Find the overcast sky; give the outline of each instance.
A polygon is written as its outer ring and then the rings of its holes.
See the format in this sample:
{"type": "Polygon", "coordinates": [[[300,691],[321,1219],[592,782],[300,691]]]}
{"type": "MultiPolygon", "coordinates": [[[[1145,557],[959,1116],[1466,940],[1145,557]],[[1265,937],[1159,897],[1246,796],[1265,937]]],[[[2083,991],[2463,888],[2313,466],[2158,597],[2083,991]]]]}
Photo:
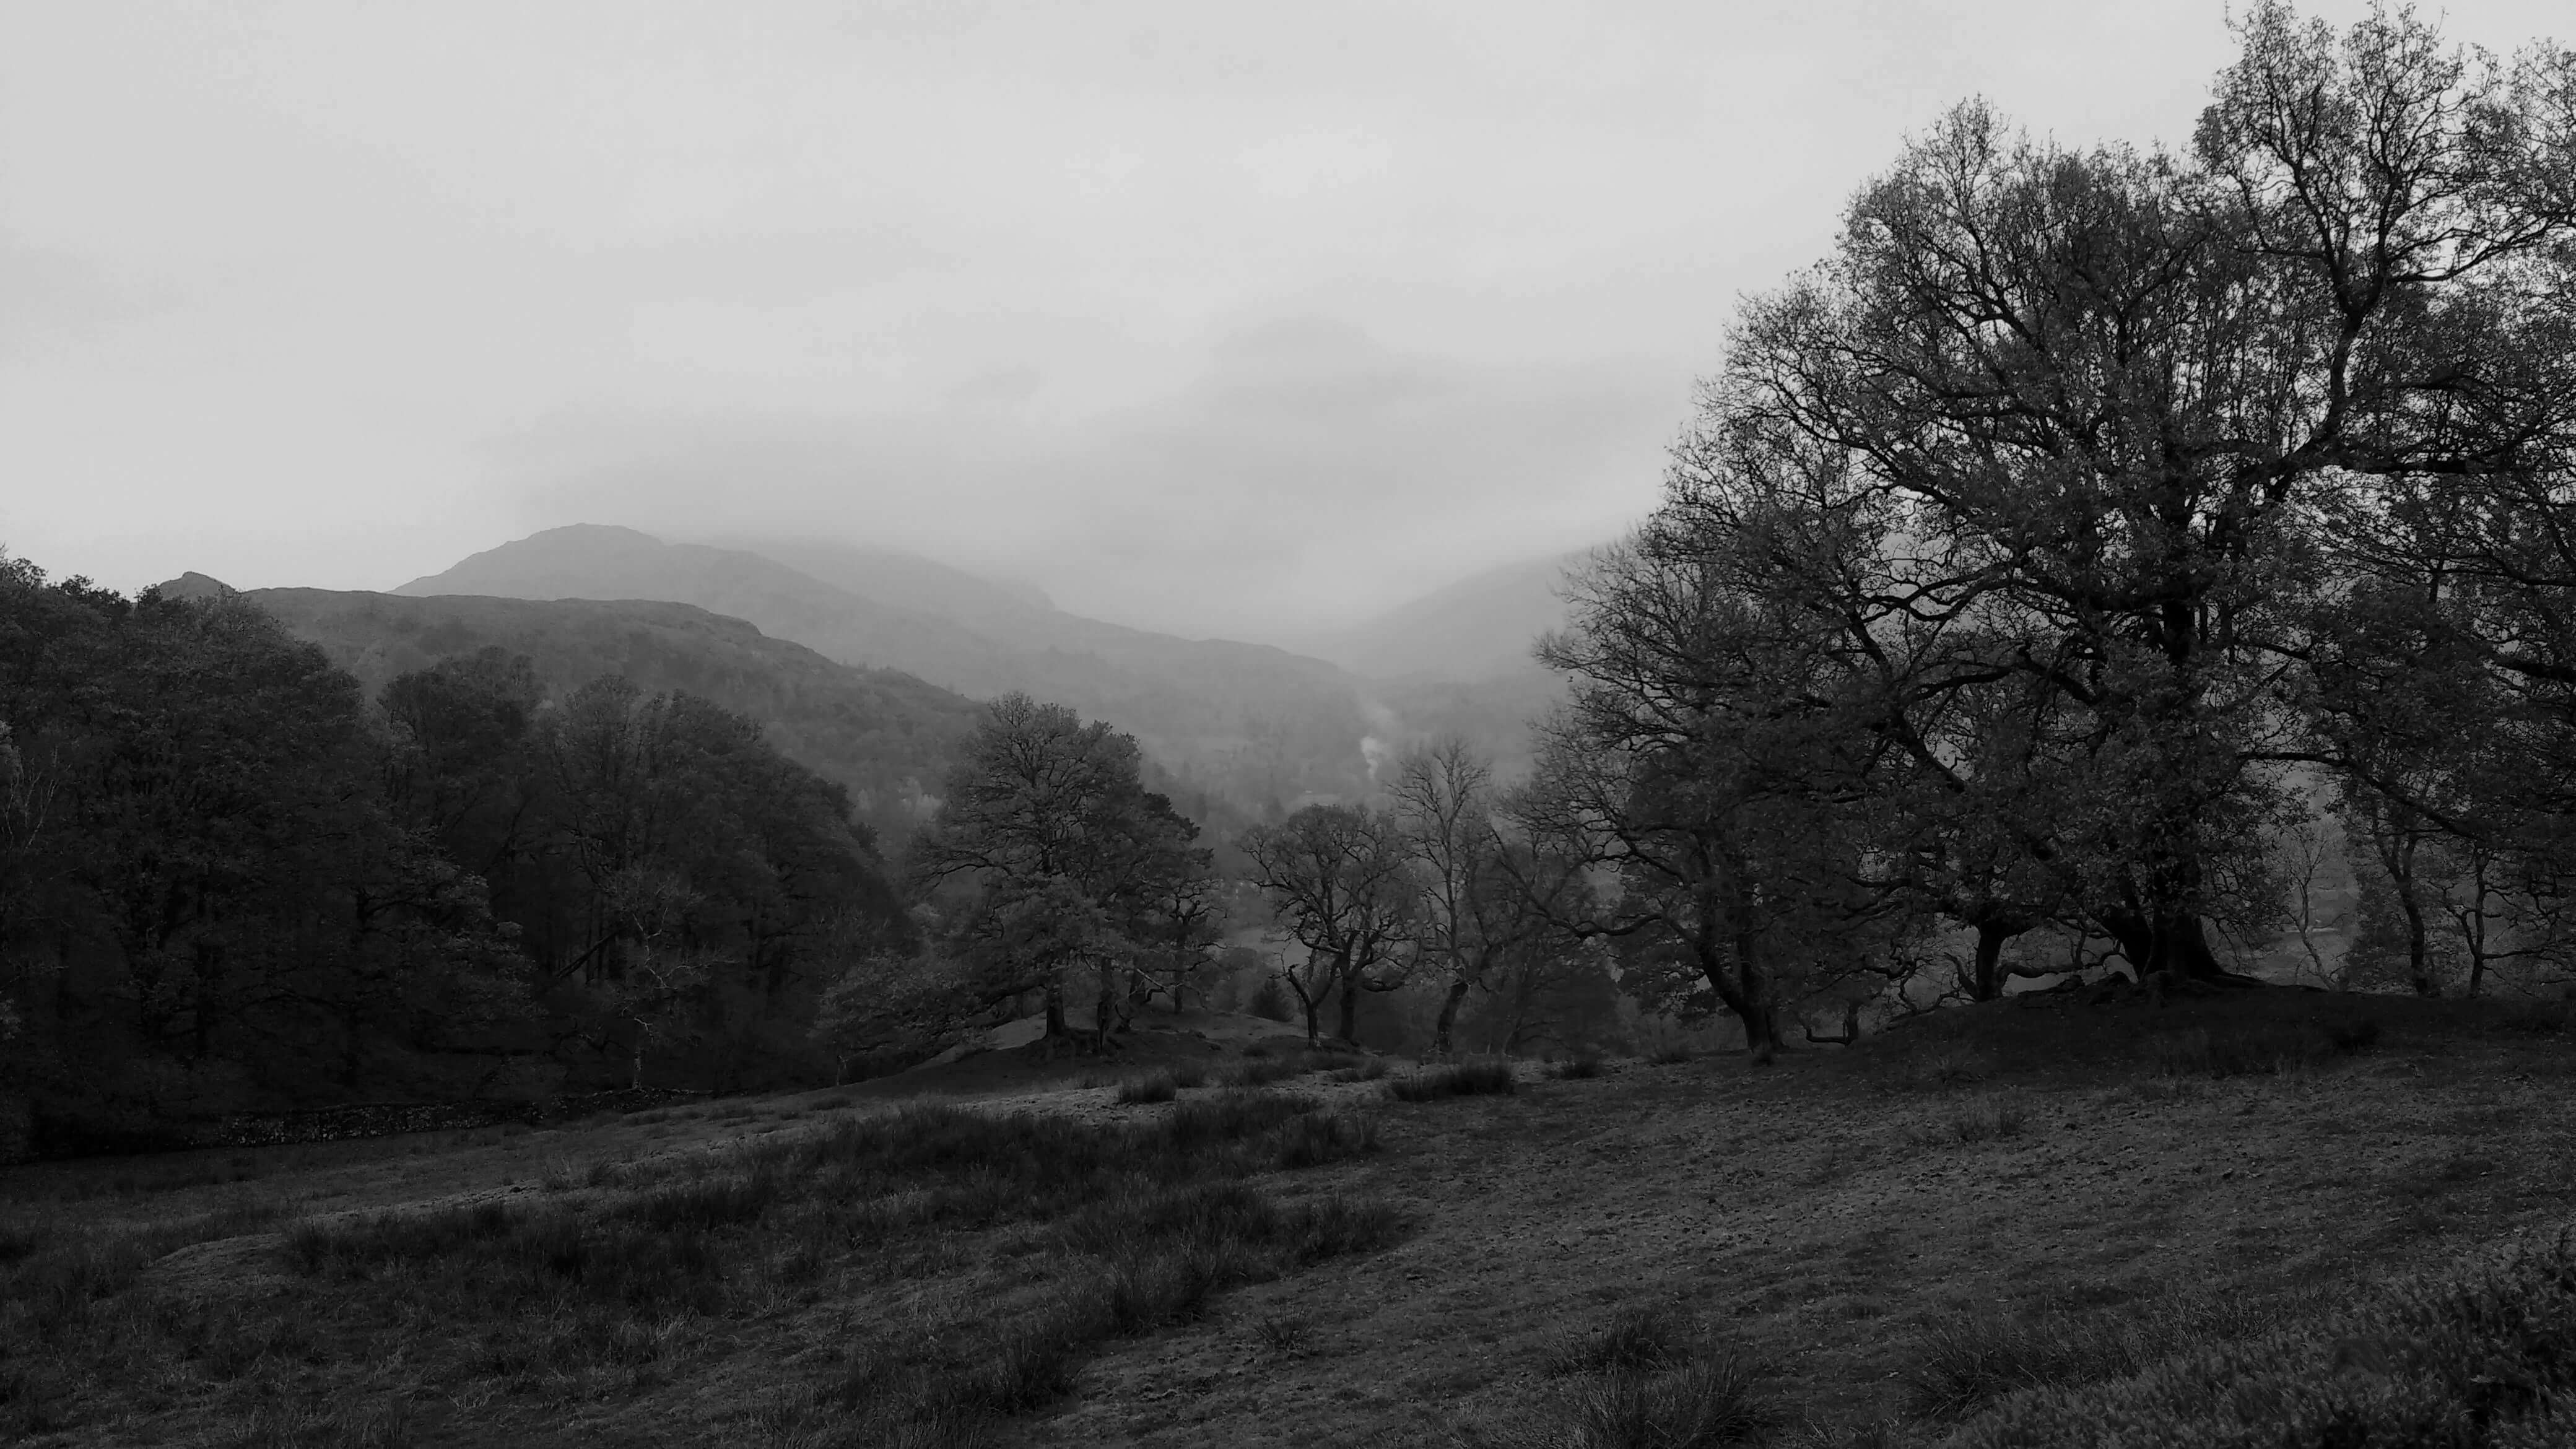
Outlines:
{"type": "MultiPolygon", "coordinates": [[[[1663,450],[1717,354],[1732,301],[1824,251],[1844,199],[1938,111],[1973,93],[2059,138],[2182,142],[2229,43],[2221,3],[1903,3],[1899,0],[1638,4],[788,3],[117,4],[104,0],[0,0],[0,543],[50,568],[131,589],[194,567],[237,584],[386,588],[542,526],[620,522],[676,538],[788,531],[895,545],[1041,584],[1069,609],[1182,632],[1275,635],[1358,615],[1492,562],[1597,542],[1653,506],[1663,450]]],[[[2558,4],[2453,0],[2449,33],[2505,51],[2565,23],[2558,4]]]]}

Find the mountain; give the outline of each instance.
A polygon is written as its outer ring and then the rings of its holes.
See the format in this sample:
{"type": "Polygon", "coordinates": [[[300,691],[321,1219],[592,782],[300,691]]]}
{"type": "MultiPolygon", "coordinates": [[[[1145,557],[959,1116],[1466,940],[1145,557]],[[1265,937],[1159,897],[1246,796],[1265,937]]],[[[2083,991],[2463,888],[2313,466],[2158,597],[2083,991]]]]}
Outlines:
{"type": "Polygon", "coordinates": [[[656,601],[529,600],[468,596],[428,597],[282,587],[245,595],[355,675],[371,698],[394,676],[491,645],[525,655],[557,698],[603,673],[621,672],[647,690],[684,689],[761,721],[779,750],[847,787],[860,814],[891,847],[908,831],[981,711],[973,701],[898,672],[847,667],[797,643],[766,636],[751,624],[684,604],[656,601]]]}
{"type": "Polygon", "coordinates": [[[717,538],[710,543],[774,560],[809,576],[896,609],[952,619],[976,628],[990,624],[1004,629],[1012,619],[1056,613],[1053,602],[1035,586],[993,580],[917,555],[892,549],[826,541],[752,538],[717,538]]]}
{"type": "Polygon", "coordinates": [[[1360,675],[1381,680],[1409,679],[1461,683],[1537,672],[1531,649],[1539,635],[1564,626],[1567,609],[1560,593],[1565,572],[1589,558],[1589,549],[1504,564],[1432,591],[1358,624],[1306,642],[1313,652],[1360,675]]]}
{"type": "Polygon", "coordinates": [[[773,637],[794,640],[846,664],[898,669],[972,696],[996,694],[1010,671],[1003,650],[951,619],[895,608],[830,585],[755,553],[697,545],[672,545],[632,529],[587,525],[553,529],[471,556],[442,573],[410,581],[391,592],[405,596],[483,596],[526,599],[655,600],[693,604],[710,612],[748,621],[773,637]]]}
{"type": "Polygon", "coordinates": [[[900,670],[961,694],[986,698],[1012,689],[1064,703],[1129,732],[1186,787],[1219,793],[1246,809],[1270,809],[1310,795],[1346,795],[1366,788],[1367,766],[1360,742],[1369,730],[1356,682],[1331,663],[1265,645],[1179,638],[1064,614],[1039,596],[889,551],[813,545],[785,547],[823,576],[745,549],[667,543],[634,530],[595,524],[551,529],[473,556],[447,571],[401,585],[401,596],[480,595],[528,599],[655,599],[686,603],[748,621],[770,636],[802,643],[843,663],[900,670]]]}
{"type": "Polygon", "coordinates": [[[229,596],[237,592],[228,585],[203,573],[192,570],[156,586],[157,592],[167,599],[215,599],[229,596]]]}

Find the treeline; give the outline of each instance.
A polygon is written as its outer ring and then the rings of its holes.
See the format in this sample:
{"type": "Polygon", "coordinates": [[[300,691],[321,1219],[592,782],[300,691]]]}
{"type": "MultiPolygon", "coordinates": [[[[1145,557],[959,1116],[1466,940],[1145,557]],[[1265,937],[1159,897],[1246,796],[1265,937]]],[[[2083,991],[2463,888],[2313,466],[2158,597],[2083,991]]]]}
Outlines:
{"type": "Polygon", "coordinates": [[[1473,1009],[1486,1045],[1511,1050],[1578,1044],[1617,1019],[1617,950],[1596,927],[1587,862],[1515,829],[1488,765],[1462,740],[1438,742],[1396,760],[1379,798],[1308,805],[1228,841],[1231,868],[1164,794],[1150,789],[1135,740],[1063,707],[1013,693],[995,703],[945,784],[937,813],[909,848],[906,880],[922,931],[908,946],[856,959],[828,993],[818,1028],[845,1066],[916,1061],[1021,1010],[1043,1011],[1046,1034],[1100,1050],[1147,1010],[1239,1006],[1302,1021],[1310,1039],[1360,1040],[1363,1003],[1385,997],[1427,1007],[1420,1022],[1380,1010],[1374,1044],[1450,1053],[1463,1009],[1473,1009]],[[1252,934],[1265,945],[1223,944],[1252,934]]]}
{"type": "Polygon", "coordinates": [[[1765,1044],[1820,1005],[1993,998],[2011,978],[2105,967],[2194,990],[2244,983],[2236,965],[2285,930],[2313,931],[2317,869],[2339,831],[2362,880],[2363,926],[2332,975],[2424,993],[2556,988],[2571,960],[2567,907],[2576,865],[2576,54],[2538,46],[2508,61],[2451,47],[2414,14],[2377,12],[2340,34],[2270,3],[2253,7],[2186,154],[2035,141],[1975,103],[1949,113],[1854,199],[1834,254],[1742,308],[1650,523],[1581,578],[1574,626],[1547,649],[1576,698],[1547,731],[1526,825],[1618,880],[1596,927],[1646,940],[1765,1044]]]}
{"type": "Polygon", "coordinates": [[[0,559],[0,1040],[0,1135],[54,1150],[151,1137],[158,1123],[220,1111],[632,1082],[658,1057],[665,1077],[711,1085],[796,1071],[825,962],[901,938],[910,929],[840,788],[777,754],[754,722],[682,693],[646,695],[615,675],[547,700],[523,659],[489,649],[396,678],[371,702],[350,677],[245,600],[128,597],[0,559]]]}

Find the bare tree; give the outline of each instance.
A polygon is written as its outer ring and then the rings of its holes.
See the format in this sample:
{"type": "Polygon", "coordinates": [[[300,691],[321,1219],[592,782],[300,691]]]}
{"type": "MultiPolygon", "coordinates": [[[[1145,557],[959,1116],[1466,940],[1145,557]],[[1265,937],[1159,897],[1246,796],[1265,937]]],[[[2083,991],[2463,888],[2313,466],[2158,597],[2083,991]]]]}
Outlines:
{"type": "Polygon", "coordinates": [[[1365,805],[1314,805],[1301,809],[1276,826],[1254,826],[1240,842],[1252,865],[1250,880],[1268,896],[1277,920],[1306,953],[1305,965],[1282,976],[1304,1005],[1309,1041],[1320,1041],[1318,1013],[1326,990],[1339,991],[1340,1037],[1355,1040],[1358,993],[1396,989],[1407,978],[1417,945],[1419,896],[1401,834],[1386,815],[1365,805]]]}
{"type": "Polygon", "coordinates": [[[1451,736],[1410,752],[1399,759],[1389,789],[1393,814],[1422,889],[1418,939],[1421,956],[1439,966],[1444,987],[1434,1030],[1434,1052],[1446,1056],[1452,1051],[1455,1021],[1470,991],[1487,985],[1489,975],[1527,921],[1510,907],[1511,880],[1500,869],[1501,842],[1491,817],[1491,767],[1460,737],[1451,736]]]}

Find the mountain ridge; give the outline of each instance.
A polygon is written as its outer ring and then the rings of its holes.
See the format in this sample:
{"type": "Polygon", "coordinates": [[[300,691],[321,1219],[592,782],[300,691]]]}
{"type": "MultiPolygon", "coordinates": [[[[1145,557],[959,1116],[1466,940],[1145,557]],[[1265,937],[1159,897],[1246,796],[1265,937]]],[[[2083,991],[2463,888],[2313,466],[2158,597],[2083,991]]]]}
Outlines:
{"type": "Polygon", "coordinates": [[[780,751],[844,785],[861,817],[890,844],[922,819],[960,742],[982,714],[978,703],[899,672],[854,668],[791,641],[769,637],[753,625],[687,604],[652,600],[526,600],[464,595],[424,597],[304,588],[245,590],[246,597],[354,675],[371,698],[398,675],[489,646],[524,655],[556,698],[605,673],[622,673],[648,691],[683,689],[761,721],[780,751]]]}
{"type": "Polygon", "coordinates": [[[1355,624],[1298,640],[1309,651],[1367,679],[1461,684],[1533,674],[1543,670],[1533,655],[1538,636],[1564,626],[1568,611],[1559,587],[1567,571],[1580,567],[1597,550],[1588,548],[1497,564],[1414,597],[1355,624]]]}
{"type": "MultiPolygon", "coordinates": [[[[1014,689],[1061,702],[1128,732],[1179,777],[1258,811],[1285,807],[1302,798],[1358,794],[1369,780],[1361,741],[1370,731],[1359,683],[1336,665],[1270,645],[1219,639],[1190,640],[1071,615],[996,585],[981,591],[986,606],[974,623],[892,604],[748,550],[680,543],[614,525],[581,524],[551,529],[473,555],[443,572],[408,581],[394,595],[670,600],[745,620],[767,635],[796,642],[846,664],[893,669],[969,697],[988,698],[1014,689]]],[[[872,551],[817,546],[805,552],[861,586],[885,581],[864,574],[872,551]]],[[[932,565],[941,588],[974,593],[962,572],[932,565]]]]}

